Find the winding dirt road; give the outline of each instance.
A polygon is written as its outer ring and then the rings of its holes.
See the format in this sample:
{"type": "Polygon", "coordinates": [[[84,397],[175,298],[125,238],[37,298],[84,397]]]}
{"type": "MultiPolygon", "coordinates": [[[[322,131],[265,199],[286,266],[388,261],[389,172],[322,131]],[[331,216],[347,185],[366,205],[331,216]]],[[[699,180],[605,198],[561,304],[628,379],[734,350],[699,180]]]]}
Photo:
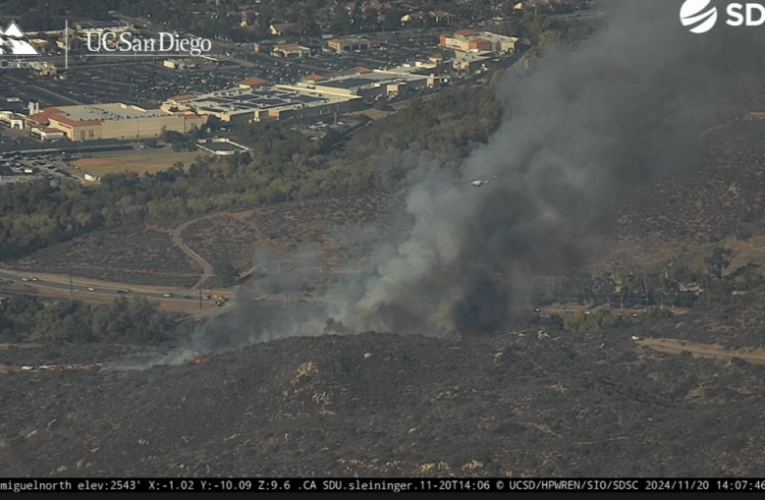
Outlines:
{"type": "Polygon", "coordinates": [[[200,288],[208,279],[215,274],[211,265],[183,241],[181,234],[187,227],[207,217],[199,218],[190,220],[174,228],[170,233],[174,243],[188,256],[202,267],[203,272],[198,281],[192,288],[200,288]]]}

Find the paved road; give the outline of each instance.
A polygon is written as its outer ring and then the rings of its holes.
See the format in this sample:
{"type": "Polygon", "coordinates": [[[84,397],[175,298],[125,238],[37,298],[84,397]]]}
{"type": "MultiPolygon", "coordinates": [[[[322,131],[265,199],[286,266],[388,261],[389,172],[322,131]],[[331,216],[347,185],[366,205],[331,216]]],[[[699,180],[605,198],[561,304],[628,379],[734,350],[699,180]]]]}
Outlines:
{"type": "MultiPolygon", "coordinates": [[[[130,289],[130,295],[140,295],[148,298],[168,300],[199,300],[198,291],[194,290],[180,289],[169,287],[163,290],[158,287],[153,287],[142,285],[127,285],[115,283],[102,282],[80,278],[72,278],[71,286],[75,294],[86,299],[98,297],[114,298],[122,290],[130,289]],[[173,297],[164,297],[164,294],[173,293],[173,297]],[[91,287],[95,290],[87,290],[91,287]]],[[[44,290],[55,290],[63,292],[70,292],[70,286],[69,277],[58,275],[37,275],[21,271],[6,269],[0,269],[0,279],[9,280],[44,290]],[[39,278],[35,282],[31,279],[35,277],[39,278]]],[[[204,295],[220,294],[227,295],[231,292],[220,290],[204,290],[204,295]]]]}
{"type": "MultiPolygon", "coordinates": [[[[199,301],[199,290],[169,287],[163,288],[153,286],[124,284],[100,281],[74,277],[72,280],[73,294],[76,298],[86,301],[108,302],[119,296],[139,296],[162,301],[191,304],[199,301]],[[117,291],[129,288],[129,293],[121,294],[117,291]],[[164,297],[169,293],[173,293],[173,297],[164,297]]],[[[5,268],[0,268],[0,280],[8,280],[35,288],[39,293],[66,297],[70,292],[70,276],[42,274],[37,274],[5,268]],[[38,279],[32,282],[33,277],[38,279]]],[[[207,318],[227,314],[234,311],[237,306],[236,301],[230,301],[221,307],[213,307],[209,299],[203,299],[204,309],[197,311],[195,307],[192,315],[199,318],[203,317],[207,318]]],[[[232,296],[234,292],[230,289],[203,289],[203,297],[218,294],[228,297],[232,296]]],[[[284,303],[286,298],[282,295],[260,297],[255,303],[259,304],[263,301],[274,303],[284,303]]],[[[182,311],[190,313],[188,306],[183,306],[182,311]]],[[[292,297],[293,301],[300,301],[300,298],[292,297]]],[[[311,299],[309,303],[314,303],[316,299],[311,299]]]]}

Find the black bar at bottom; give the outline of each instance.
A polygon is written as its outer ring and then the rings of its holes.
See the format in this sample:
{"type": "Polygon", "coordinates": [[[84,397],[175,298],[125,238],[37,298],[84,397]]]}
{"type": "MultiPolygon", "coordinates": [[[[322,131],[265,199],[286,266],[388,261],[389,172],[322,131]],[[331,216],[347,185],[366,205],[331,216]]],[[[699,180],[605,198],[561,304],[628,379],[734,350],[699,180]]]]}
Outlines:
{"type": "Polygon", "coordinates": [[[765,479],[608,479],[604,478],[572,479],[456,478],[361,478],[317,479],[293,478],[234,478],[226,479],[208,478],[172,479],[162,478],[50,479],[30,478],[26,479],[0,479],[0,492],[116,492],[120,491],[143,492],[175,492],[182,491],[205,492],[342,492],[386,491],[391,492],[442,492],[447,491],[470,492],[531,491],[549,492],[570,491],[574,492],[615,491],[673,491],[682,492],[701,491],[710,492],[765,491],[765,479]]]}

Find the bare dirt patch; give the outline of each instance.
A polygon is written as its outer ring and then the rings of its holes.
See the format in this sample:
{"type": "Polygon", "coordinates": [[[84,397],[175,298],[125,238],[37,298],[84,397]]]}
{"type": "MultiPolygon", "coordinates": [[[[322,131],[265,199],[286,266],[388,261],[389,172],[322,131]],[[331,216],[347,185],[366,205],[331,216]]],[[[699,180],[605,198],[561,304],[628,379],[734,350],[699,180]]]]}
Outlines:
{"type": "Polygon", "coordinates": [[[76,160],[71,163],[85,172],[101,176],[112,173],[132,172],[144,175],[148,173],[154,173],[166,170],[177,162],[183,163],[186,169],[198,156],[206,154],[199,152],[173,152],[164,150],[141,153],[108,156],[76,160]]]}

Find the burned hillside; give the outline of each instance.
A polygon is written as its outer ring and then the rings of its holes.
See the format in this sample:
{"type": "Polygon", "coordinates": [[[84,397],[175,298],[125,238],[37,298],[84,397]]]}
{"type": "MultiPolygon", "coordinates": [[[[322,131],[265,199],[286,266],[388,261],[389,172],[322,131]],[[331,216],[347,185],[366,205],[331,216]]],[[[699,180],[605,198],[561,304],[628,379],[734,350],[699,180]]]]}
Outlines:
{"type": "Polygon", "coordinates": [[[765,135],[765,124],[758,121],[735,120],[708,135],[704,141],[705,154],[693,170],[658,179],[656,183],[638,186],[617,208],[612,221],[620,236],[640,238],[650,234],[665,240],[675,240],[695,244],[715,242],[731,236],[747,239],[753,235],[765,232],[765,194],[765,145],[762,140],[765,135]]]}
{"type": "Polygon", "coordinates": [[[355,476],[705,476],[760,475],[765,468],[757,443],[765,437],[756,423],[762,408],[763,368],[755,365],[704,360],[640,348],[623,332],[611,331],[602,338],[556,331],[519,330],[488,340],[457,343],[412,336],[369,333],[344,337],[294,338],[269,343],[175,367],[158,367],[143,371],[101,373],[81,370],[18,372],[4,373],[1,468],[11,476],[355,476]]]}

